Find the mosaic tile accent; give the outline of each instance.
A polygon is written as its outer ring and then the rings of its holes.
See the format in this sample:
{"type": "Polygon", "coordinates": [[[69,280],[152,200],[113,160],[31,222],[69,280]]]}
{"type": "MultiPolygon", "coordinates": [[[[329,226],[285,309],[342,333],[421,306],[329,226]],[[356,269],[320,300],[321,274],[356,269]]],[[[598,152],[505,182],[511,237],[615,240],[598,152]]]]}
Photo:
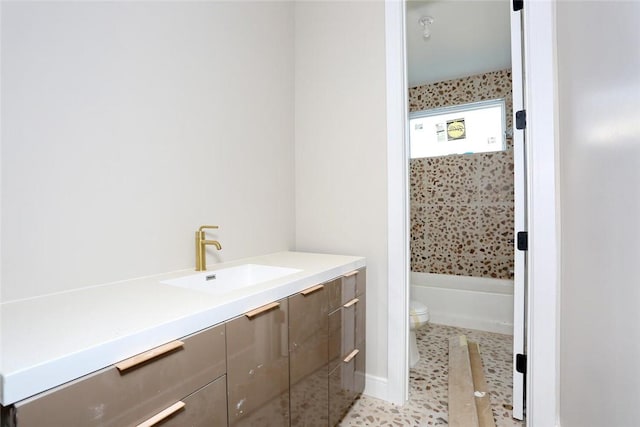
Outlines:
{"type": "Polygon", "coordinates": [[[512,394],[512,336],[432,324],[429,324],[417,331],[417,343],[421,358],[415,368],[410,370],[410,392],[409,401],[402,407],[364,395],[357,400],[339,425],[343,427],[360,426],[410,426],[419,427],[448,425],[448,341],[451,336],[466,335],[469,339],[479,344],[487,384],[490,391],[491,405],[497,427],[523,427],[524,423],[512,418],[511,402],[512,394]]]}
{"type": "MultiPolygon", "coordinates": [[[[501,152],[414,159],[410,160],[411,271],[422,272],[508,279],[513,279],[513,225],[514,221],[513,146],[509,137],[506,151],[501,152]]],[[[409,89],[410,112],[498,98],[505,98],[508,130],[512,128],[511,70],[503,70],[416,87],[409,89]]]]}

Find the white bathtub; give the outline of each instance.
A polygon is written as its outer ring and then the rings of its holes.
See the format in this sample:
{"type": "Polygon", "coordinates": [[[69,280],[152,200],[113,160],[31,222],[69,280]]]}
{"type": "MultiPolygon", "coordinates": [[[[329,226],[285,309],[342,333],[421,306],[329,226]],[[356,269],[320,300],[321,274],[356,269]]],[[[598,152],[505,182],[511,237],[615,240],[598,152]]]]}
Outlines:
{"type": "Polygon", "coordinates": [[[424,303],[429,309],[430,319],[432,323],[454,326],[507,334],[513,334],[513,280],[508,280],[412,272],[411,273],[411,299],[424,303]]]}

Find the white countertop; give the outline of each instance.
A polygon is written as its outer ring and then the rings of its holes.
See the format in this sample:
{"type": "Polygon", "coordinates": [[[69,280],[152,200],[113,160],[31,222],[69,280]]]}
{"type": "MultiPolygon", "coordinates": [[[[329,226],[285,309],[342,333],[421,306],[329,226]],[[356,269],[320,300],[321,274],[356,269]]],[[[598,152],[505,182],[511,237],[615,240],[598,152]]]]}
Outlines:
{"type": "Polygon", "coordinates": [[[0,304],[0,404],[5,406],[100,369],[167,342],[180,338],[238,315],[272,301],[286,297],[315,284],[323,282],[365,265],[365,259],[360,257],[292,252],[281,252],[209,266],[209,271],[248,263],[301,269],[296,273],[222,295],[217,295],[161,284],[160,281],[197,273],[192,270],[185,270],[87,288],[18,301],[0,304]]]}

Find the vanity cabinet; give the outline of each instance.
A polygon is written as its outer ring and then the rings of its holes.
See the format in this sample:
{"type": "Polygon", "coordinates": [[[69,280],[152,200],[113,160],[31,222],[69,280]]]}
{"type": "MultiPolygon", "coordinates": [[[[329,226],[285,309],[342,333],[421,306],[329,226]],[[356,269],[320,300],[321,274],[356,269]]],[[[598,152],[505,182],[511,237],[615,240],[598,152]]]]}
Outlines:
{"type": "Polygon", "coordinates": [[[292,426],[323,427],[337,425],[357,397],[363,392],[365,373],[365,301],[366,269],[361,268],[338,278],[313,286],[279,301],[275,301],[214,326],[125,360],[114,365],[3,408],[0,427],[43,427],[48,426],[99,427],[150,427],[156,425],[166,427],[214,427],[235,426],[286,427],[292,426]]]}
{"type": "Polygon", "coordinates": [[[193,426],[226,426],[226,388],[225,327],[221,324],[149,351],[51,390],[16,403],[5,410],[3,426],[32,427],[55,426],[151,426],[163,419],[167,419],[166,425],[186,425],[181,420],[194,419],[193,426]],[[219,418],[219,412],[225,414],[224,418],[219,418]]]}
{"type": "Polygon", "coordinates": [[[227,346],[228,417],[230,426],[289,427],[289,371],[288,338],[288,299],[281,299],[226,322],[227,346]]]}
{"type": "Polygon", "coordinates": [[[364,391],[365,379],[366,358],[365,345],[366,301],[365,296],[366,272],[363,268],[347,274],[333,281],[328,284],[330,298],[329,329],[329,403],[328,407],[329,421],[329,426],[337,425],[354,401],[364,391]]]}
{"type": "Polygon", "coordinates": [[[320,284],[304,290],[297,294],[289,297],[290,320],[289,325],[290,389],[291,426],[324,427],[328,426],[328,404],[329,394],[327,377],[328,361],[328,293],[325,284],[320,284]]]}

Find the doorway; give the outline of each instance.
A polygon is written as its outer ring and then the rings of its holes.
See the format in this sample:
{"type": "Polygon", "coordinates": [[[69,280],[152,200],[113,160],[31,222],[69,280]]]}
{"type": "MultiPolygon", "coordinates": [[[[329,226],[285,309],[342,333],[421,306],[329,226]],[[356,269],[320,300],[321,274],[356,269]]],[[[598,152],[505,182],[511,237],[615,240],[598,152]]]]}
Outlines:
{"type": "MultiPolygon", "coordinates": [[[[527,271],[530,278],[527,315],[530,332],[526,339],[529,356],[526,364],[528,373],[527,394],[527,424],[554,425],[558,415],[558,349],[559,245],[557,211],[557,190],[555,174],[556,156],[555,77],[556,70],[554,4],[549,2],[527,2],[526,13],[521,13],[522,25],[523,54],[528,58],[521,68],[527,78],[523,85],[527,100],[522,104],[530,118],[527,123],[527,136],[532,143],[527,148],[529,182],[535,182],[526,197],[529,202],[527,222],[530,230],[535,231],[535,242],[529,246],[527,271]]],[[[388,336],[388,381],[377,396],[401,405],[408,397],[407,341],[408,327],[408,202],[405,196],[408,190],[406,163],[407,147],[397,142],[405,139],[407,112],[404,42],[405,15],[404,2],[387,1],[385,5],[387,60],[387,115],[388,155],[387,159],[388,207],[388,280],[399,285],[388,287],[388,328],[404,332],[388,336]]]]}
{"type": "MultiPolygon", "coordinates": [[[[497,2],[407,2],[405,27],[407,44],[408,94],[408,114],[429,115],[428,110],[498,99],[505,100],[507,124],[503,144],[504,150],[489,154],[471,153],[417,158],[411,158],[409,172],[411,297],[429,306],[434,323],[512,334],[514,305],[513,288],[514,271],[524,272],[515,266],[514,243],[514,147],[512,118],[510,1],[497,2]],[[504,298],[503,291],[508,288],[511,296],[504,298]],[[492,289],[501,288],[493,297],[492,289]]],[[[521,419],[523,399],[516,399],[513,415],[521,419]]],[[[440,138],[441,143],[456,144],[455,138],[440,138]]],[[[408,135],[414,136],[414,128],[409,128],[408,135]]],[[[516,392],[522,393],[521,383],[516,392]]],[[[464,124],[464,119],[454,122],[464,124]]]]}

